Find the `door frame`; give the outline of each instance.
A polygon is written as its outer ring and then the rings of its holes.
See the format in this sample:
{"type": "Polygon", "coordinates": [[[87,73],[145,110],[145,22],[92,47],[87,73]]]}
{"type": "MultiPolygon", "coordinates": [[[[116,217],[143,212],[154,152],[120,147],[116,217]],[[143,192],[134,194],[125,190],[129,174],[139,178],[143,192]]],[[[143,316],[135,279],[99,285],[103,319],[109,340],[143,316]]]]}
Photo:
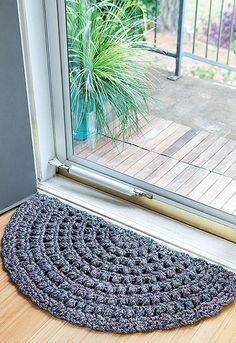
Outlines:
{"type": "MultiPolygon", "coordinates": [[[[31,124],[34,141],[34,151],[37,162],[37,179],[42,182],[54,176],[57,169],[48,162],[55,157],[68,166],[75,165],[90,169],[96,173],[120,180],[124,183],[131,184],[145,191],[151,192],[154,196],[153,201],[141,198],[131,199],[142,206],[152,209],[179,220],[214,233],[214,226],[217,227],[217,234],[221,230],[223,235],[225,236],[223,231],[229,229],[231,237],[232,231],[236,242],[236,224],[234,216],[184,197],[125,175],[92,162],[80,158],[73,155],[70,113],[70,99],[68,83],[68,59],[66,45],[65,0],[39,0],[35,2],[28,0],[18,0],[23,46],[29,104],[31,115],[31,124]]],[[[113,192],[97,184],[92,183],[88,180],[82,180],[83,182],[106,191],[113,192]]],[[[63,174],[70,177],[68,173],[63,174]]]]}

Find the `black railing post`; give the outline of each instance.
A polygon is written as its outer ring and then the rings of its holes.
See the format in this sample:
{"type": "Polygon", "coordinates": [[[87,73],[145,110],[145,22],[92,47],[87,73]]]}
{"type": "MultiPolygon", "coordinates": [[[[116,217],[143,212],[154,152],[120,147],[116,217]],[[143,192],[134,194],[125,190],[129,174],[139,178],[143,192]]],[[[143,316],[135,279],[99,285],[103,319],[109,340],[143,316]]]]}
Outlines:
{"type": "Polygon", "coordinates": [[[169,79],[174,81],[180,78],[181,76],[181,70],[183,54],[183,48],[184,28],[184,24],[185,4],[185,0],[179,0],[179,11],[178,22],[177,39],[176,60],[175,73],[170,75],[168,78],[169,79]]]}

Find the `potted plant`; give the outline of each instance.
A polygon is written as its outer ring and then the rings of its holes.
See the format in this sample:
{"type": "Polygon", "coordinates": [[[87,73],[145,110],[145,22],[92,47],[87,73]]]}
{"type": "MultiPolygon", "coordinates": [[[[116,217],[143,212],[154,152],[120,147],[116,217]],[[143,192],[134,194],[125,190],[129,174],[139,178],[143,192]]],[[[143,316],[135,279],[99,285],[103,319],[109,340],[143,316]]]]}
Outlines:
{"type": "Polygon", "coordinates": [[[73,127],[73,135],[75,140],[84,140],[94,135],[104,134],[114,138],[118,136],[124,138],[128,133],[139,130],[140,119],[148,114],[147,104],[151,96],[151,89],[150,74],[143,50],[140,46],[140,42],[143,41],[143,32],[140,32],[140,27],[145,27],[145,16],[141,6],[137,1],[119,1],[119,5],[107,0],[96,1],[82,0],[67,0],[66,2],[70,87],[73,127]],[[137,16],[137,7],[139,11],[137,16]]]}

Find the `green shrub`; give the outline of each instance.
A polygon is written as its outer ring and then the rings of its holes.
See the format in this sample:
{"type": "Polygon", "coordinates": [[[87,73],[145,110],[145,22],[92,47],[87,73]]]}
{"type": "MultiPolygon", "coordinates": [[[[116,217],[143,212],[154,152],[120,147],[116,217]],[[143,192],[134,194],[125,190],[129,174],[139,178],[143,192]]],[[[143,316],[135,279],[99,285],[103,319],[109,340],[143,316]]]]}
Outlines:
{"type": "Polygon", "coordinates": [[[140,46],[144,34],[135,28],[142,26],[145,30],[145,13],[140,14],[142,7],[135,1],[119,1],[119,6],[110,1],[105,1],[94,2],[86,0],[67,0],[66,3],[70,84],[71,91],[76,93],[77,104],[82,101],[82,110],[80,116],[75,109],[73,116],[73,124],[78,127],[91,108],[95,114],[95,124],[97,134],[106,134],[113,138],[115,137],[115,129],[111,122],[111,115],[118,120],[120,136],[124,138],[126,134],[139,129],[140,119],[148,114],[147,104],[151,99],[151,93],[152,85],[150,81],[150,74],[143,50],[140,46]]]}

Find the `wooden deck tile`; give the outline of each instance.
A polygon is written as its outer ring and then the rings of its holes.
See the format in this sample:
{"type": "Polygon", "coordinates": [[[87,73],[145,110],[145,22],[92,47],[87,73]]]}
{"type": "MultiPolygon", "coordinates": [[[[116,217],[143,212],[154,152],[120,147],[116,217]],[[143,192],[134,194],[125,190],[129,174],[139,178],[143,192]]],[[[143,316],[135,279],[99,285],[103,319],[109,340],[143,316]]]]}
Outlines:
{"type": "MultiPolygon", "coordinates": [[[[153,151],[152,145],[153,146],[155,146],[156,142],[156,137],[159,137],[164,129],[159,131],[159,128],[157,129],[154,128],[153,130],[142,136],[137,136],[133,143],[134,144],[143,148],[144,149],[151,151],[153,151]]],[[[167,128],[171,125],[169,125],[165,128],[167,128]]]]}
{"type": "Polygon", "coordinates": [[[181,125],[174,123],[169,124],[164,130],[160,131],[159,133],[157,132],[155,136],[151,139],[146,140],[145,143],[144,147],[149,150],[154,150],[156,147],[158,145],[164,140],[168,137],[172,135],[181,125]]]}
{"type": "Polygon", "coordinates": [[[156,154],[156,157],[150,165],[143,165],[141,170],[139,171],[136,170],[136,174],[135,177],[139,179],[144,180],[148,178],[149,176],[153,174],[153,172],[158,170],[161,168],[163,168],[163,165],[169,160],[168,157],[156,154]]]}
{"type": "Polygon", "coordinates": [[[133,140],[134,140],[138,137],[144,136],[150,131],[153,126],[159,125],[160,122],[162,122],[162,118],[159,118],[155,116],[152,116],[148,118],[142,118],[140,122],[140,126],[139,130],[128,137],[126,137],[125,141],[128,143],[133,143],[132,139],[133,140]]]}
{"type": "Polygon", "coordinates": [[[236,190],[236,180],[231,180],[231,181],[218,195],[211,203],[211,206],[218,209],[221,209],[230,198],[235,194],[236,190]]]}
{"type": "Polygon", "coordinates": [[[210,170],[212,170],[217,167],[216,166],[220,164],[222,160],[224,160],[227,155],[234,149],[236,148],[236,141],[230,140],[219,150],[206,162],[203,165],[204,168],[210,170]]]}
{"type": "Polygon", "coordinates": [[[148,144],[149,145],[159,136],[161,132],[168,128],[170,125],[175,124],[171,121],[167,121],[161,118],[157,118],[153,123],[153,121],[144,127],[140,133],[135,134],[126,141],[130,143],[138,145],[143,148],[148,148],[148,144]]]}
{"type": "Polygon", "coordinates": [[[236,179],[236,141],[231,140],[181,125],[165,119],[152,116],[149,122],[144,119],[141,121],[142,133],[134,134],[124,143],[118,140],[115,145],[109,137],[101,137],[97,140],[95,148],[93,149],[90,142],[81,142],[75,147],[75,151],[78,156],[105,166],[109,168],[152,184],[195,200],[217,208],[235,212],[233,201],[235,201],[236,185],[234,178],[236,179]]]}
{"type": "Polygon", "coordinates": [[[111,158],[112,157],[106,164],[107,167],[114,169],[116,169],[117,166],[121,164],[127,159],[131,156],[137,151],[137,147],[129,144],[126,145],[128,145],[127,149],[124,150],[119,153],[121,154],[114,156],[112,154],[111,158]]]}
{"type": "MultiPolygon", "coordinates": [[[[103,146],[111,142],[111,138],[110,137],[101,135],[96,139],[94,136],[94,143],[91,142],[91,140],[80,141],[75,143],[74,150],[75,155],[79,155],[81,158],[85,158],[94,152],[95,152],[103,146]]],[[[150,127],[152,123],[152,121],[156,122],[156,117],[152,116],[150,116],[150,120],[148,121],[144,118],[143,117],[140,121],[140,126],[142,130],[144,126],[150,127]]],[[[114,120],[114,128],[117,129],[119,128],[119,124],[118,120],[114,120]]]]}
{"type": "Polygon", "coordinates": [[[169,191],[175,192],[188,180],[189,180],[192,175],[197,172],[198,168],[194,166],[189,165],[186,169],[182,172],[171,182],[166,186],[166,189],[171,190],[169,191]]]}
{"type": "MultiPolygon", "coordinates": [[[[95,144],[93,147],[92,142],[88,141],[86,146],[84,145],[82,145],[82,149],[81,151],[78,144],[77,149],[76,155],[80,157],[81,158],[86,158],[91,154],[95,152],[102,147],[109,144],[110,143],[110,139],[106,137],[102,137],[93,144],[95,144]]],[[[83,143],[82,141],[81,143],[83,143]]]]}
{"type": "Polygon", "coordinates": [[[234,194],[225,204],[222,208],[222,210],[228,213],[229,213],[233,214],[236,209],[236,193],[234,193],[234,194]]]}
{"type": "Polygon", "coordinates": [[[110,161],[110,160],[114,159],[119,156],[119,154],[123,151],[124,153],[129,149],[130,145],[126,144],[125,145],[122,143],[120,143],[116,145],[118,146],[113,146],[111,150],[106,155],[106,153],[98,159],[96,159],[96,163],[99,163],[103,165],[107,165],[110,161]]]}
{"type": "Polygon", "coordinates": [[[88,143],[87,141],[79,142],[75,142],[74,140],[74,154],[77,155],[83,150],[87,147],[88,147],[88,143]]]}
{"type": "Polygon", "coordinates": [[[147,173],[150,173],[153,168],[157,168],[155,166],[155,160],[157,156],[157,154],[153,152],[149,151],[150,152],[146,152],[144,156],[141,158],[137,159],[135,163],[125,171],[126,174],[130,176],[136,176],[134,177],[141,179],[140,174],[143,172],[144,175],[147,175],[147,173]],[[145,166],[147,166],[143,169],[142,169],[144,165],[145,166]]]}
{"type": "Polygon", "coordinates": [[[101,161],[105,158],[107,161],[110,160],[117,155],[121,154],[121,153],[126,151],[130,146],[131,145],[123,142],[117,141],[115,143],[110,140],[108,140],[108,143],[104,145],[103,145],[97,149],[92,151],[91,152],[86,158],[91,161],[95,162],[100,161],[98,162],[105,163],[101,161]]]}
{"type": "MultiPolygon", "coordinates": [[[[118,145],[119,147],[119,143],[118,141],[117,146],[113,146],[115,145],[111,142],[113,141],[108,141],[108,143],[102,146],[89,154],[88,154],[86,158],[90,161],[91,161],[95,162],[99,160],[100,164],[101,162],[101,161],[105,154],[106,155],[112,155],[115,153],[119,154],[118,145]]],[[[126,147],[126,145],[122,145],[125,147],[126,147]]]]}
{"type": "Polygon", "coordinates": [[[198,131],[195,129],[188,129],[188,131],[187,132],[183,134],[183,136],[179,138],[171,145],[165,150],[162,152],[164,155],[172,157],[176,152],[177,152],[185,145],[197,135],[198,131]]]}
{"type": "Polygon", "coordinates": [[[170,171],[163,175],[160,179],[155,182],[156,185],[162,188],[164,188],[173,180],[184,170],[188,167],[188,164],[182,162],[178,162],[170,171]]]}
{"type": "Polygon", "coordinates": [[[167,157],[167,161],[157,169],[153,171],[154,172],[147,177],[146,177],[145,181],[146,181],[152,184],[156,184],[157,181],[162,177],[178,163],[178,161],[174,159],[168,158],[167,157]]]}
{"type": "Polygon", "coordinates": [[[236,160],[236,149],[235,149],[225,157],[214,169],[214,171],[218,173],[223,175],[232,165],[236,160]]]}
{"type": "Polygon", "coordinates": [[[189,128],[185,126],[181,126],[175,131],[171,134],[166,137],[163,141],[158,143],[153,150],[156,152],[161,153],[163,153],[166,149],[174,144],[174,142],[178,140],[183,137],[184,134],[189,131],[189,128]]]}
{"type": "MultiPolygon", "coordinates": [[[[152,116],[145,119],[144,118],[144,123],[141,127],[141,132],[139,133],[143,136],[147,134],[154,129],[157,129],[162,130],[171,124],[173,121],[164,119],[156,116],[152,116]]],[[[138,132],[136,135],[139,134],[138,132]]],[[[132,137],[129,138],[132,139],[132,137]]]]}
{"type": "Polygon", "coordinates": [[[208,148],[216,141],[216,137],[213,135],[208,135],[205,139],[188,153],[182,160],[182,161],[190,164],[191,163],[198,157],[208,148]]]}
{"type": "Polygon", "coordinates": [[[219,174],[212,172],[210,172],[199,184],[199,185],[194,188],[188,195],[189,198],[194,200],[198,200],[213,184],[217,181],[220,176],[219,174]]]}
{"type": "Polygon", "coordinates": [[[194,188],[198,186],[201,181],[205,178],[206,178],[209,173],[209,171],[199,168],[181,187],[177,189],[177,193],[181,195],[187,196],[194,188]]]}
{"type": "Polygon", "coordinates": [[[202,166],[218,152],[228,141],[226,138],[222,137],[218,137],[218,139],[209,147],[195,159],[192,162],[192,164],[200,167],[202,166]]]}
{"type": "Polygon", "coordinates": [[[116,166],[115,170],[120,172],[123,173],[129,168],[135,164],[136,162],[147,154],[147,151],[143,149],[136,147],[135,146],[134,152],[133,154],[123,161],[123,162],[116,166]]]}
{"type": "Polygon", "coordinates": [[[195,148],[209,135],[207,132],[199,131],[196,136],[195,136],[177,152],[173,155],[173,157],[179,160],[181,160],[195,148]]]}
{"type": "Polygon", "coordinates": [[[230,168],[226,170],[224,174],[224,175],[232,178],[236,178],[236,162],[235,162],[229,167],[230,168]]]}
{"type": "Polygon", "coordinates": [[[208,204],[211,204],[218,195],[224,190],[226,186],[230,183],[231,179],[220,175],[217,181],[202,195],[199,199],[200,202],[208,204]]]}

